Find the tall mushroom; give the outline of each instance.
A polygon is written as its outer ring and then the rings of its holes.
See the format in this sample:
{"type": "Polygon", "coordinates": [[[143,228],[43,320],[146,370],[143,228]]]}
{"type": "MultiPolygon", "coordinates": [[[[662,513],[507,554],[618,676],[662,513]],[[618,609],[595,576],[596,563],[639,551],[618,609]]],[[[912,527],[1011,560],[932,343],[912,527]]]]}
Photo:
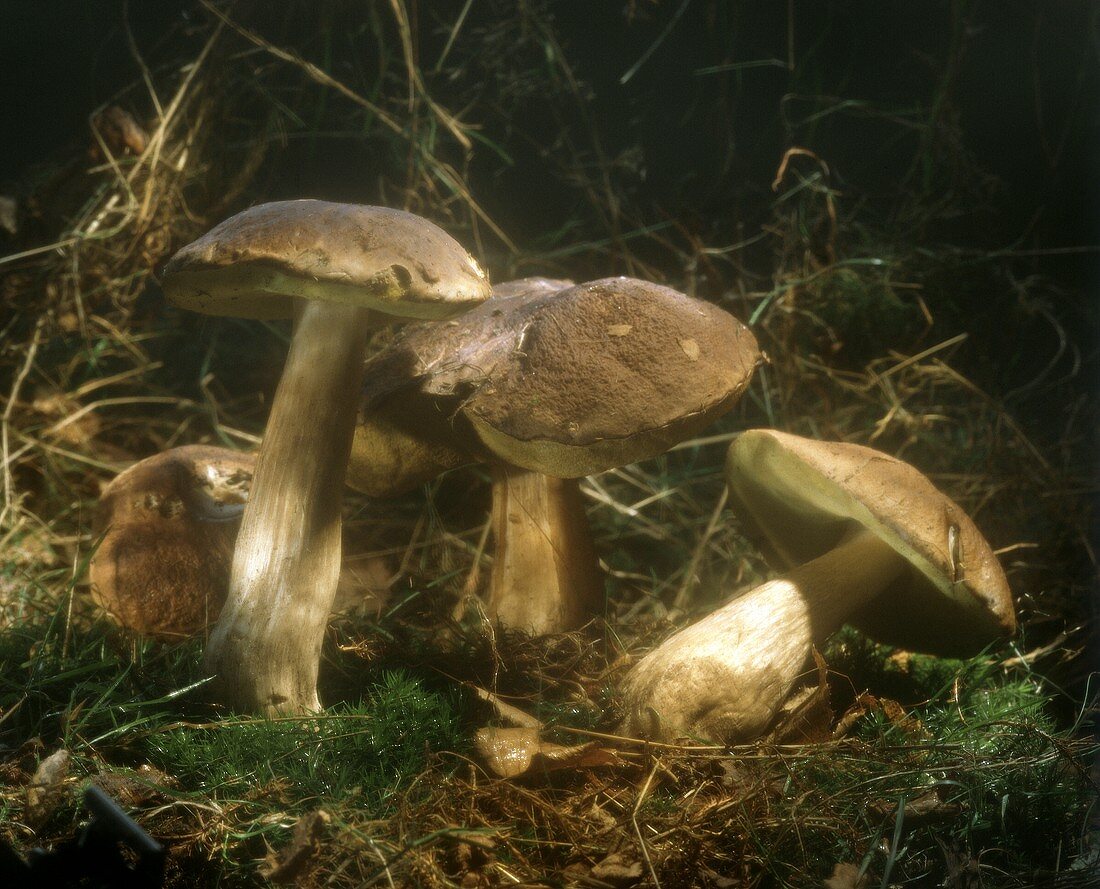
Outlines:
{"type": "Polygon", "coordinates": [[[493,480],[494,562],[487,611],[503,625],[536,633],[556,632],[578,626],[590,618],[603,586],[577,485],[577,478],[655,456],[707,425],[737,403],[760,356],[753,335],[729,313],[665,287],[629,278],[610,278],[566,288],[564,282],[514,283],[498,289],[493,300],[448,324],[410,329],[372,362],[349,473],[349,485],[376,495],[392,494],[454,466],[477,460],[490,464],[493,480]]]}
{"type": "Polygon", "coordinates": [[[175,255],[165,269],[164,286],[169,299],[178,306],[211,314],[258,318],[296,317],[296,327],[284,371],[275,394],[233,560],[229,596],[206,650],[205,669],[215,676],[214,692],[223,703],[240,710],[297,713],[319,709],[316,684],[321,644],[339,574],[342,489],[362,379],[367,338],[378,313],[404,318],[443,318],[468,308],[489,296],[488,280],[475,261],[448,235],[428,221],[398,210],[308,200],[261,204],[230,218],[175,255]]]}
{"type": "Polygon", "coordinates": [[[195,445],[175,448],[145,459],[124,470],[104,488],[96,508],[94,532],[102,538],[91,559],[89,571],[93,599],[119,624],[142,635],[164,638],[185,638],[201,631],[218,616],[228,583],[230,558],[253,473],[255,457],[219,447],[195,445]]]}
{"type": "Polygon", "coordinates": [[[968,655],[1015,630],[1012,596],[996,556],[968,516],[910,464],[860,445],[816,441],[771,430],[741,432],[730,447],[727,468],[731,505],[772,563],[795,568],[779,579],[763,583],[665,641],[634,666],[623,688],[626,711],[625,732],[663,740],[692,735],[728,742],[749,741],[764,732],[807,665],[811,651],[847,621],[885,642],[940,655],[968,655]]]}

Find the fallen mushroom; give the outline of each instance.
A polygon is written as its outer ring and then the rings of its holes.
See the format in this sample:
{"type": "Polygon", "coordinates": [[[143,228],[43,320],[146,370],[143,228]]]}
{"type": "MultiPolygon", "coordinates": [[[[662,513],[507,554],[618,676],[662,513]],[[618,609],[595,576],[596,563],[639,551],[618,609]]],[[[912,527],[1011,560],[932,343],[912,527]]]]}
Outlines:
{"type": "Polygon", "coordinates": [[[489,296],[488,280],[475,261],[439,227],[411,214],[384,208],[311,201],[291,201],[259,205],[230,218],[176,254],[166,267],[163,281],[167,297],[178,306],[211,314],[261,318],[296,318],[295,330],[285,368],[274,398],[234,555],[228,599],[206,649],[205,669],[214,676],[214,694],[222,702],[239,710],[297,713],[320,709],[316,686],[321,643],[339,576],[342,488],[362,380],[366,344],[377,313],[406,318],[442,318],[468,308],[489,296]]]}
{"type": "Polygon", "coordinates": [[[89,570],[92,597],[117,623],[142,635],[165,638],[180,638],[194,635],[212,623],[220,611],[228,583],[230,559],[255,466],[255,456],[217,447],[184,445],[146,459],[124,470],[104,488],[96,509],[94,531],[101,540],[92,557],[89,570]]]}
{"type": "Polygon", "coordinates": [[[494,290],[494,300],[447,324],[410,329],[371,362],[348,478],[349,486],[376,496],[393,496],[452,467],[475,461],[488,462],[493,479],[492,527],[495,548],[487,610],[502,625],[535,633],[561,632],[587,622],[602,599],[603,585],[577,483],[578,478],[655,456],[706,426],[736,403],[760,359],[756,342],[747,328],[723,310],[665,287],[629,278],[610,278],[566,288],[565,282],[511,283],[494,290]],[[516,295],[501,299],[506,286],[516,295]]]}
{"type": "Polygon", "coordinates": [[[636,664],[624,684],[625,732],[663,741],[690,735],[731,743],[757,739],[768,727],[798,679],[806,673],[811,652],[847,621],[880,641],[941,655],[969,655],[1015,630],[1015,620],[1008,582],[990,547],[967,515],[910,464],[859,445],[815,441],[771,430],[753,430],[740,434],[731,446],[726,468],[732,507],[773,564],[796,567],[781,578],[760,585],[668,639],[636,664]]]}
{"type": "MultiPolygon", "coordinates": [[[[227,595],[233,548],[250,490],[255,456],[213,446],[182,446],[145,459],[124,470],[104,488],[96,508],[94,530],[99,542],[89,564],[91,595],[98,605],[119,625],[140,635],[164,639],[182,639],[201,634],[216,621],[227,595]]],[[[381,556],[345,557],[332,613],[377,610],[386,597],[391,573],[381,556]]]]}

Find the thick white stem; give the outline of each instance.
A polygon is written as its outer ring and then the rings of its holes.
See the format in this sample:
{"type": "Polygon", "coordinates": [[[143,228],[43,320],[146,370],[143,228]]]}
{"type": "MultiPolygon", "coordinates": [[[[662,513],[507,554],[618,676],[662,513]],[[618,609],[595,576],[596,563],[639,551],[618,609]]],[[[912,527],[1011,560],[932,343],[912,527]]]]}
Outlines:
{"type": "Polygon", "coordinates": [[[215,677],[212,690],[217,700],[237,710],[267,713],[300,713],[318,710],[317,679],[321,647],[340,572],[342,490],[363,374],[370,319],[366,309],[310,301],[300,312],[283,375],[275,395],[234,553],[228,598],[207,646],[204,669],[215,677]]]}
{"type": "Polygon", "coordinates": [[[813,646],[822,644],[844,621],[847,615],[879,594],[904,569],[905,561],[890,547],[869,531],[859,531],[819,558],[788,573],[785,577],[762,584],[673,636],[643,658],[632,670],[624,686],[625,733],[664,741],[691,736],[732,743],[749,741],[763,734],[796,683],[805,673],[813,646]]]}
{"type": "Polygon", "coordinates": [[[568,631],[587,623],[603,600],[603,584],[577,480],[554,478],[527,470],[500,465],[493,467],[492,527],[494,540],[494,557],[487,611],[504,627],[523,630],[534,635],[568,631]]]}

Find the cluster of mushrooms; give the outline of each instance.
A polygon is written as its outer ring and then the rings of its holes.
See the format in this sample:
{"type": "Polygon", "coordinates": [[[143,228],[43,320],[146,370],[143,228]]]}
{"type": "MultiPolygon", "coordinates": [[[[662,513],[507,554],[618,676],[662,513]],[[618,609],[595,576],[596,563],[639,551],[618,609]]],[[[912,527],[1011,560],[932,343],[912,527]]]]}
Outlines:
{"type": "MultiPolygon", "coordinates": [[[[155,636],[184,635],[212,626],[203,663],[217,700],[234,709],[264,714],[318,711],[317,678],[322,641],[341,576],[341,494],[345,485],[375,497],[395,497],[457,466],[482,462],[491,472],[494,558],[485,612],[500,625],[533,633],[565,632],[585,624],[602,604],[604,585],[577,486],[579,478],[658,455],[699,431],[737,403],[762,357],[751,331],[722,309],[659,285],[620,276],[581,284],[533,277],[492,287],[475,260],[440,228],[412,214],[391,209],[306,200],[263,204],[232,217],[177,253],[164,269],[163,287],[173,305],[207,314],[294,319],[294,333],[258,457],[206,446],[183,447],[146,459],[119,475],[103,492],[97,522],[102,539],[91,564],[92,594],[119,623],[155,636]],[[413,320],[383,351],[366,358],[371,330],[395,318],[413,320]]],[[[624,684],[625,733],[657,740],[691,737],[734,743],[760,737],[804,675],[814,649],[845,622],[879,640],[931,653],[966,655],[1013,631],[1015,620],[1006,578],[988,544],[965,513],[909,464],[862,446],[811,440],[771,430],[750,430],[735,437],[726,464],[731,503],[749,535],[784,576],[752,589],[665,641],[634,665],[624,684]]]]}

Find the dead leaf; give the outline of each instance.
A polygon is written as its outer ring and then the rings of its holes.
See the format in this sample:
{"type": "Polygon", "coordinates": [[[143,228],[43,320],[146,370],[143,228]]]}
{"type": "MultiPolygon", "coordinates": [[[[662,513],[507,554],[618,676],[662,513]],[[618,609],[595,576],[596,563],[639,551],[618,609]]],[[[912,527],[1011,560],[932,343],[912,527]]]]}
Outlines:
{"type": "Polygon", "coordinates": [[[866,875],[861,875],[859,866],[848,863],[839,863],[834,866],[833,874],[824,882],[824,889],[868,889],[870,881],[866,875]]]}
{"type": "Polygon", "coordinates": [[[444,854],[444,870],[449,878],[458,882],[460,886],[478,886],[481,882],[481,873],[487,865],[493,861],[492,847],[487,848],[480,843],[457,841],[444,854]]]}
{"type": "Polygon", "coordinates": [[[0,195],[0,231],[5,232],[12,237],[17,234],[19,230],[19,215],[17,202],[14,198],[4,195],[0,195]]]}
{"type": "Polygon", "coordinates": [[[882,713],[890,722],[906,733],[921,738],[927,738],[927,733],[920,720],[909,715],[901,704],[889,698],[879,698],[865,691],[859,695],[838,722],[833,734],[833,738],[840,738],[846,735],[860,718],[869,713],[877,711],[882,713]]]}
{"type": "MultiPolygon", "coordinates": [[[[141,155],[146,149],[149,139],[148,133],[128,112],[116,105],[111,105],[92,116],[91,124],[106,145],[112,156],[117,156],[127,151],[136,156],[141,155]]],[[[93,149],[93,153],[103,159],[99,144],[93,149]]]]}
{"type": "MultiPolygon", "coordinates": [[[[953,820],[962,813],[963,808],[960,804],[942,800],[937,791],[932,791],[910,800],[906,800],[902,814],[904,826],[916,827],[931,823],[940,823],[953,820]]],[[[898,808],[897,801],[873,801],[868,807],[869,811],[887,822],[893,822],[897,818],[898,808]]]]}
{"type": "Polygon", "coordinates": [[[819,743],[833,738],[832,726],[834,715],[830,702],[827,664],[815,647],[813,653],[817,671],[817,684],[796,690],[781,707],[771,730],[764,740],[777,744],[800,744],[819,743]]]}
{"type": "Polygon", "coordinates": [[[175,783],[174,778],[145,763],[134,772],[101,772],[94,779],[96,784],[105,792],[125,808],[138,808],[162,797],[164,789],[172,787],[175,783]]]}
{"type": "Polygon", "coordinates": [[[512,778],[532,773],[618,764],[619,760],[614,752],[600,747],[596,742],[567,746],[541,741],[538,729],[526,727],[512,728],[489,727],[478,730],[474,737],[474,746],[490,771],[499,777],[512,778]]]}
{"type": "Polygon", "coordinates": [[[281,883],[294,883],[304,875],[309,864],[318,849],[320,839],[331,818],[324,810],[319,809],[299,817],[290,844],[277,854],[273,852],[269,853],[260,869],[261,875],[272,882],[281,883]]]}
{"type": "Polygon", "coordinates": [[[36,827],[45,822],[61,802],[65,791],[65,781],[68,776],[71,757],[67,750],[61,749],[42,760],[26,789],[26,805],[25,816],[28,823],[36,827]]]}
{"type": "Polygon", "coordinates": [[[627,887],[632,886],[640,882],[644,873],[643,862],[636,860],[630,861],[619,853],[611,853],[591,868],[590,876],[605,883],[618,887],[627,887]]]}

